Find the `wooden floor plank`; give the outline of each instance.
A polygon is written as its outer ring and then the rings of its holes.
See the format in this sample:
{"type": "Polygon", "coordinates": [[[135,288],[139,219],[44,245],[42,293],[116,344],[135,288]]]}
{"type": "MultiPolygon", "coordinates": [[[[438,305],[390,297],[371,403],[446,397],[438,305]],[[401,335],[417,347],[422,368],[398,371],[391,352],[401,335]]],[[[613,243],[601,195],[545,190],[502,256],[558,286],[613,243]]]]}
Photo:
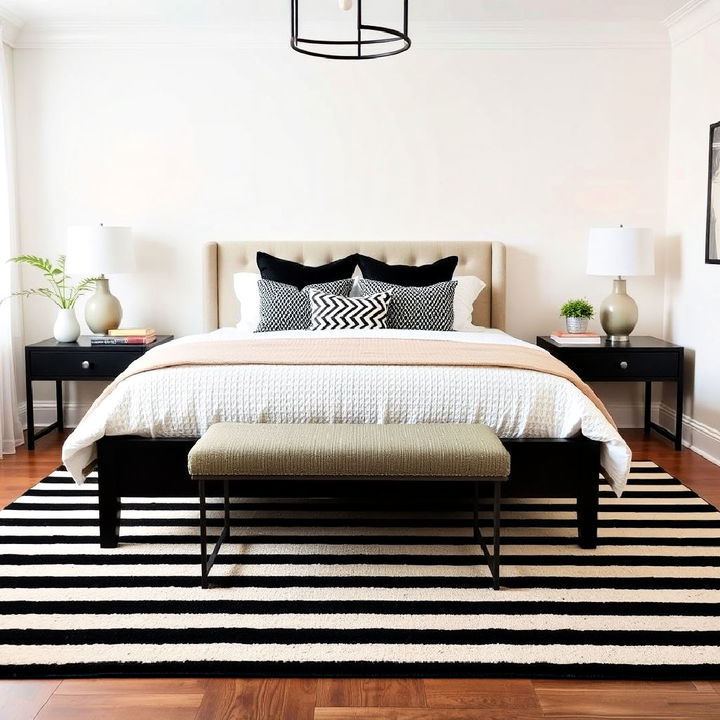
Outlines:
{"type": "Polygon", "coordinates": [[[475,708],[452,709],[416,708],[371,708],[349,707],[344,708],[326,707],[318,707],[315,711],[314,720],[545,720],[541,714],[519,714],[514,711],[505,711],[497,709],[475,708]]]}
{"type": "MultiPolygon", "coordinates": [[[[690,681],[640,681],[634,680],[626,681],[604,680],[548,679],[537,679],[531,681],[535,689],[551,691],[565,691],[599,693],[610,691],[636,691],[640,693],[671,692],[698,692],[697,684],[690,681]]],[[[711,687],[705,691],[711,691],[711,687]]]]}
{"type": "Polygon", "coordinates": [[[618,690],[589,693],[583,690],[546,690],[536,687],[536,694],[543,712],[548,716],[571,718],[584,717],[601,718],[621,716],[635,718],[657,717],[674,718],[682,716],[695,717],[720,717],[720,696],[716,693],[662,691],[658,692],[639,692],[635,690],[618,690]]]}
{"type": "Polygon", "coordinates": [[[146,693],[133,694],[120,691],[109,694],[83,694],[75,695],[54,693],[37,716],[37,720],[113,720],[194,720],[203,698],[203,694],[181,693],[164,693],[160,694],[146,693]]]}
{"type": "Polygon", "coordinates": [[[213,679],[208,681],[205,696],[196,716],[196,720],[312,720],[316,701],[317,680],[311,679],[213,679]]]}
{"type": "Polygon", "coordinates": [[[418,679],[338,679],[329,678],[318,680],[317,705],[335,707],[363,706],[370,707],[422,707],[426,705],[423,681],[418,679]]]}
{"type": "Polygon", "coordinates": [[[158,679],[111,678],[105,679],[69,679],[62,681],[57,689],[55,694],[72,695],[109,695],[117,693],[125,693],[134,695],[151,694],[203,694],[207,683],[206,679],[188,679],[180,678],[158,679]]]}
{"type": "Polygon", "coordinates": [[[517,714],[530,714],[539,713],[540,709],[532,682],[528,680],[463,679],[457,680],[446,680],[426,679],[424,682],[428,708],[474,708],[478,709],[512,711],[517,714]]]}
{"type": "Polygon", "coordinates": [[[60,680],[7,680],[0,682],[0,719],[5,720],[32,720],[47,702],[60,684],[60,680]]]}

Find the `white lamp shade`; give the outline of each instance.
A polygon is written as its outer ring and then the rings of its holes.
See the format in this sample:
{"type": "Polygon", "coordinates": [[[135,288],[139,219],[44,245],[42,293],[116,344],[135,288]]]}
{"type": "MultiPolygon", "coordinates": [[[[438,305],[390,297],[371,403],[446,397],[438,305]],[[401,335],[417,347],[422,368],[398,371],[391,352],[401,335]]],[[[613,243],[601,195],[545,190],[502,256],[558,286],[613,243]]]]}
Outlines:
{"type": "Polygon", "coordinates": [[[127,227],[113,227],[100,225],[91,227],[77,226],[68,228],[68,240],[66,258],[66,271],[72,275],[82,275],[95,277],[104,274],[125,273],[134,271],[135,260],[131,229],[127,227]]]}
{"type": "Polygon", "coordinates": [[[638,228],[613,227],[615,228],[599,228],[591,229],[588,241],[587,266],[586,274],[609,276],[630,276],[653,275],[655,271],[655,258],[653,237],[650,229],[638,228]]]}

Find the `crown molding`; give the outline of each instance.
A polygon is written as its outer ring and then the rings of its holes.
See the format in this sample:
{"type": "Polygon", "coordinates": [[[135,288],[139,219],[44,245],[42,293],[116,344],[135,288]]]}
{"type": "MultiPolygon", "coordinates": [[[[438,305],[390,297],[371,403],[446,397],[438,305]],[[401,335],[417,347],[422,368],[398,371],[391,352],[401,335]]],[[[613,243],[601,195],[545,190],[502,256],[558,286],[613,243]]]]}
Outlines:
{"type": "Polygon", "coordinates": [[[0,25],[2,28],[2,39],[5,44],[14,47],[21,32],[24,25],[23,19],[0,5],[0,25]]]}
{"type": "MultiPolygon", "coordinates": [[[[586,49],[660,48],[668,46],[667,29],[660,23],[630,22],[618,23],[556,22],[543,21],[529,23],[501,22],[415,22],[410,28],[415,48],[482,49],[586,49]]],[[[227,26],[205,25],[180,25],[140,23],[56,23],[24,25],[14,43],[17,49],[82,48],[126,49],[166,46],[258,48],[286,47],[289,43],[289,27],[289,23],[258,22],[227,26]]],[[[329,36],[339,36],[337,24],[315,25],[318,31],[329,36]]]]}
{"type": "Polygon", "coordinates": [[[665,19],[664,24],[669,32],[671,44],[675,46],[684,42],[720,20],[720,0],[690,0],[685,4],[665,19]]]}

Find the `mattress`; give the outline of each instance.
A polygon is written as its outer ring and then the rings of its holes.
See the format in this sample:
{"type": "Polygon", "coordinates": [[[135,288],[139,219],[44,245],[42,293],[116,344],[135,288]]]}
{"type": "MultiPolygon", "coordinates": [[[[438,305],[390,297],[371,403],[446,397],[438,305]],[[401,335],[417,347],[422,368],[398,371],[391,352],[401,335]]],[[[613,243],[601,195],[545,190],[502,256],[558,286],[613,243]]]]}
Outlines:
{"type": "MultiPolygon", "coordinates": [[[[156,438],[199,437],[215,422],[272,423],[485,423],[503,438],[565,438],[580,434],[602,443],[601,462],[616,493],[622,493],[630,467],[631,451],[614,427],[587,396],[566,379],[534,371],[511,368],[457,366],[453,367],[341,365],[235,365],[169,367],[140,373],[124,380],[86,415],[63,445],[63,461],[75,481],[81,484],[95,457],[95,443],[105,435],[137,435],[156,438]]],[[[330,337],[373,337],[514,345],[523,345],[542,353],[547,352],[498,330],[480,329],[473,332],[432,332],[396,330],[298,331],[263,333],[266,338],[330,337]]],[[[225,328],[208,334],[177,339],[174,343],[257,339],[257,335],[243,329],[225,328]]]]}

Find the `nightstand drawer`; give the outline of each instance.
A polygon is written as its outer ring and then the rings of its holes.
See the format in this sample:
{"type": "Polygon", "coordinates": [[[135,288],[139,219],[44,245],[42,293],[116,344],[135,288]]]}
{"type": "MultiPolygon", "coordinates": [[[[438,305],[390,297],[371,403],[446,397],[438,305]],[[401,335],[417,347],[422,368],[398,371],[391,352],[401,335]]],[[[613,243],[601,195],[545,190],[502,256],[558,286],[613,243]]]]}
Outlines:
{"type": "Polygon", "coordinates": [[[126,369],[131,362],[141,356],[142,352],[123,349],[119,351],[95,351],[91,350],[76,352],[48,351],[32,353],[30,357],[30,373],[33,379],[56,379],[113,378],[126,369]]]}
{"type": "Polygon", "coordinates": [[[640,379],[644,380],[677,378],[679,369],[679,354],[675,353],[636,352],[630,351],[626,352],[614,351],[585,351],[574,356],[572,352],[563,353],[561,359],[586,381],[599,380],[605,380],[640,379]]]}

